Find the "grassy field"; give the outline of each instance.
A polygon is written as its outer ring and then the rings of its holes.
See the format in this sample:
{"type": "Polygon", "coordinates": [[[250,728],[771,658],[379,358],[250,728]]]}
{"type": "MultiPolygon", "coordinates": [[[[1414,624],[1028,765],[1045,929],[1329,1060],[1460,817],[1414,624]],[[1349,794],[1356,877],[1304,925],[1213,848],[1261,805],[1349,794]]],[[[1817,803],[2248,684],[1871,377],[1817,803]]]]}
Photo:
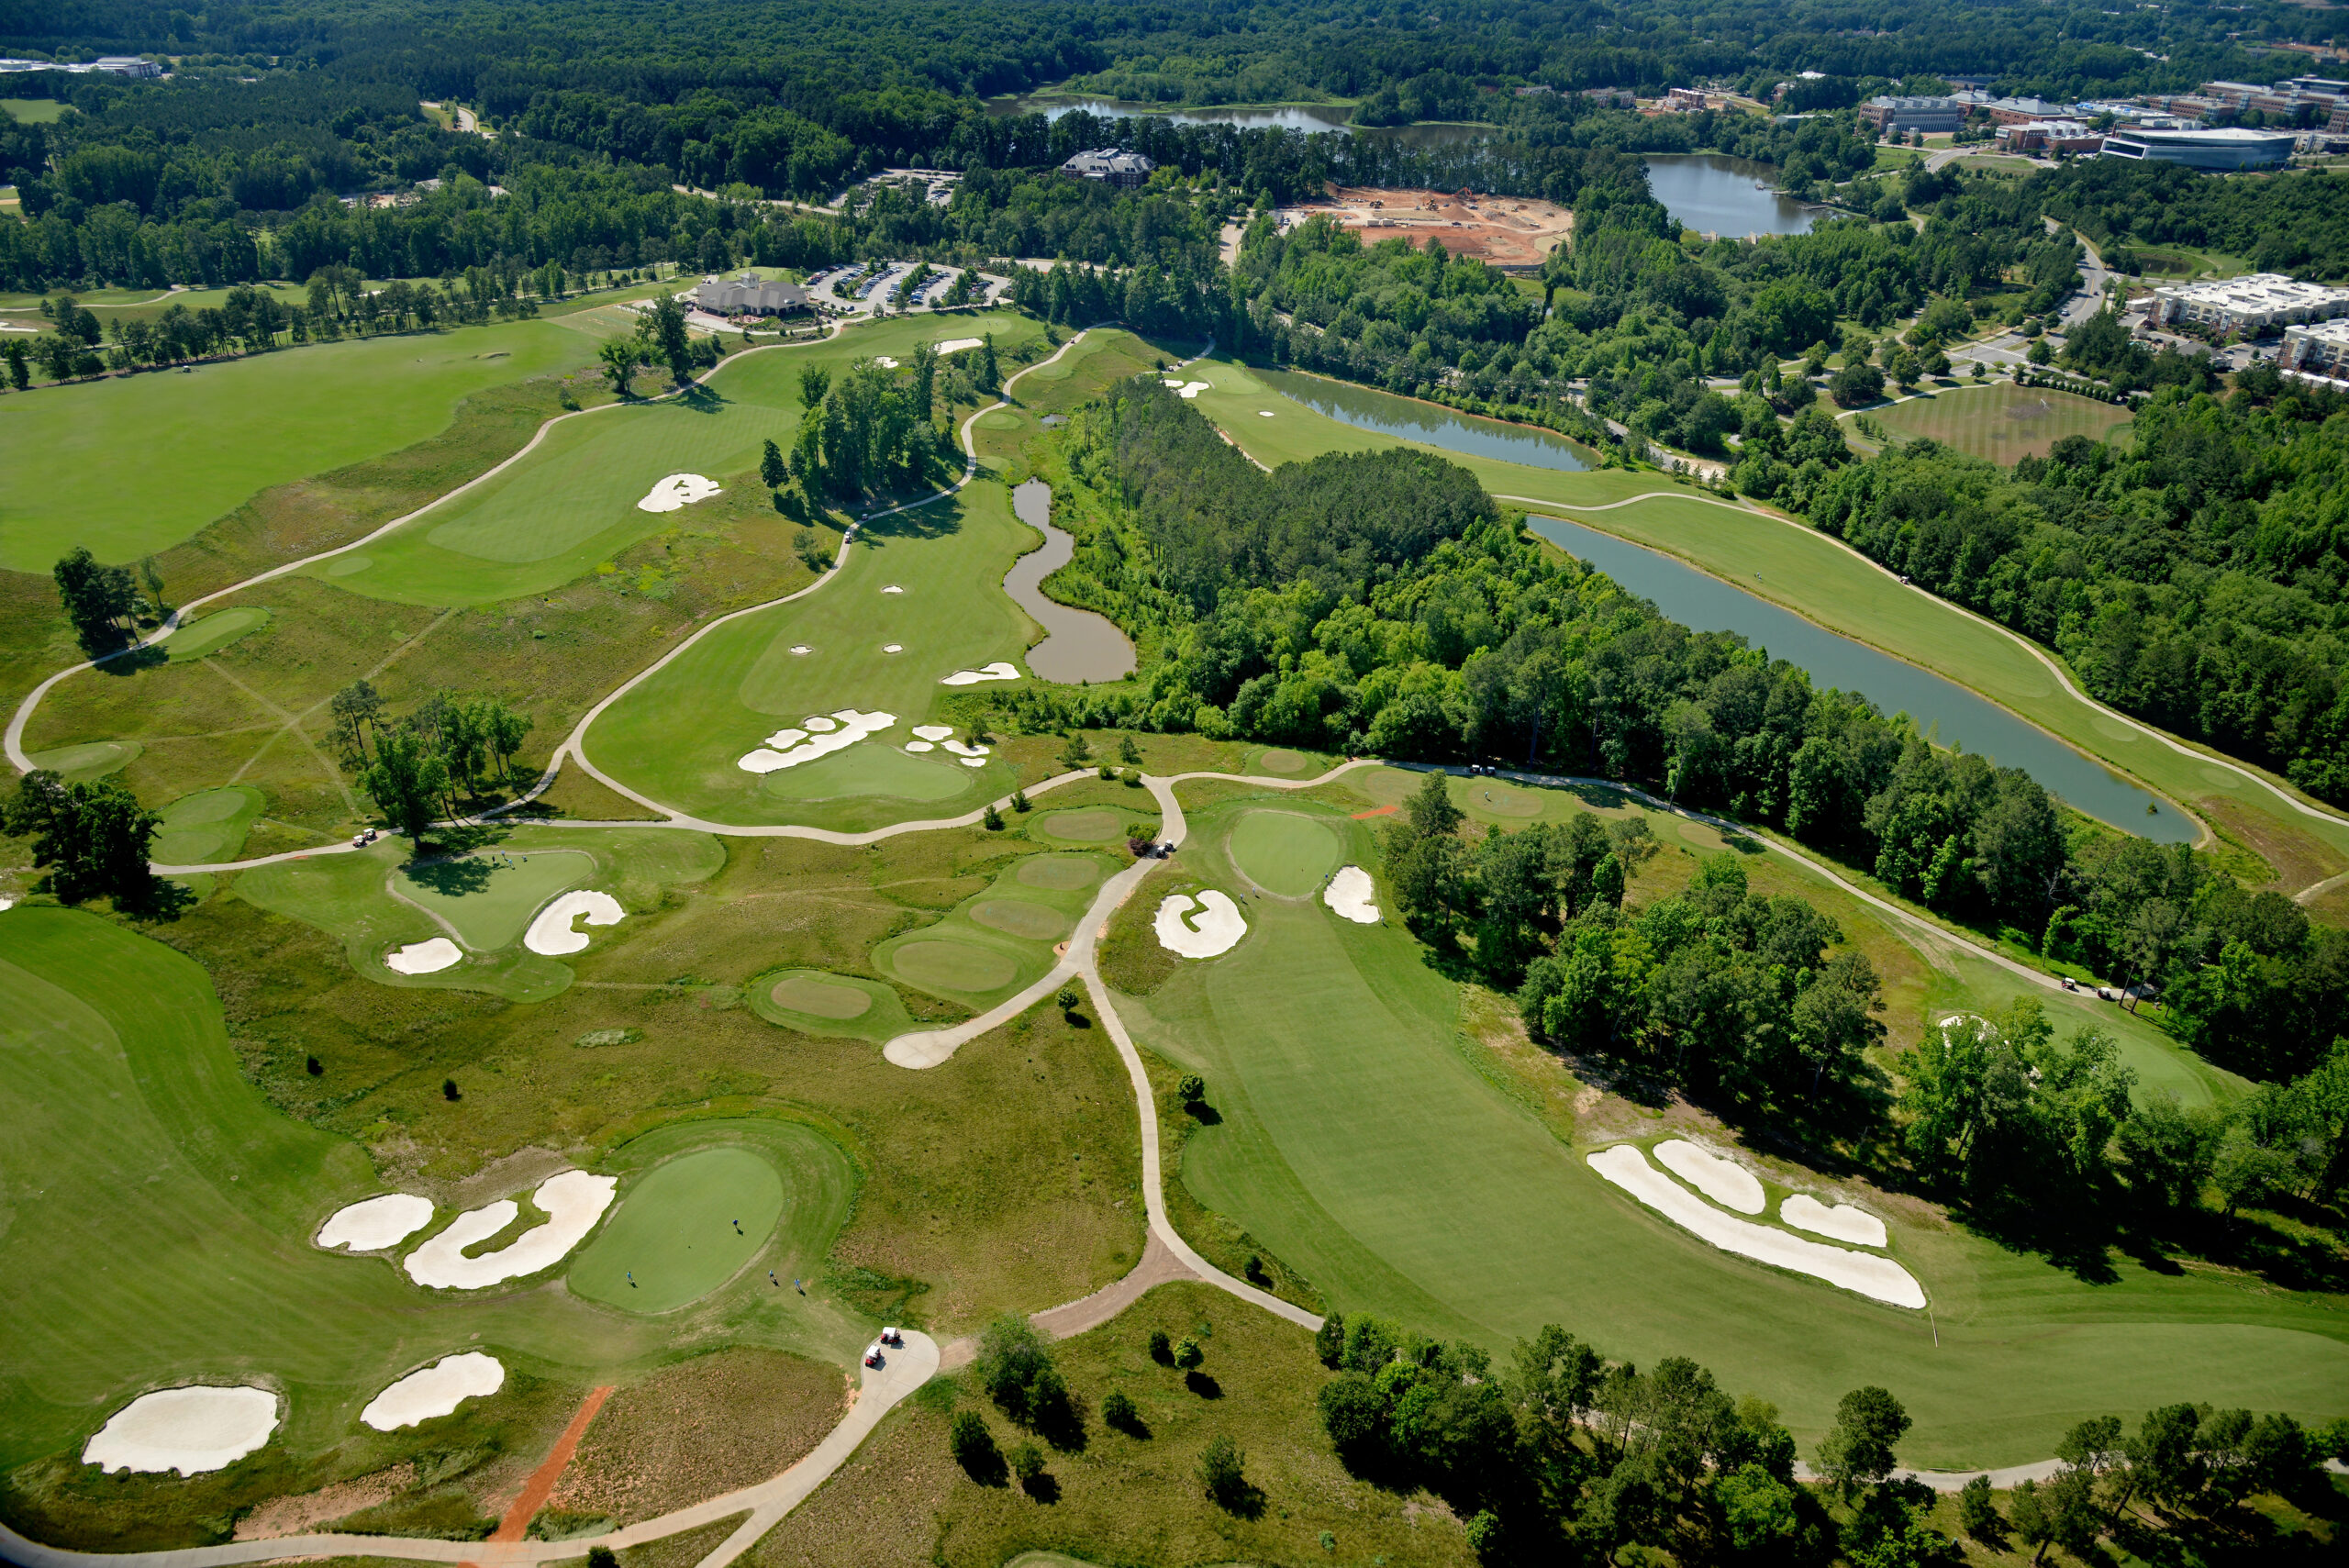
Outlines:
{"type": "Polygon", "coordinates": [[[917,343],[993,331],[1002,342],[1034,335],[1034,323],[1000,312],[950,322],[906,317],[853,330],[828,341],[740,355],[722,365],[707,385],[683,398],[602,411],[556,425],[529,459],[433,509],[362,554],[346,555],[310,570],[339,586],[363,595],[428,605],[478,604],[544,591],[591,571],[633,543],[667,527],[692,525],[694,507],[669,514],[644,512],[636,505],[662,477],[674,473],[697,473],[723,484],[757,488],[756,470],[765,439],[788,450],[799,424],[797,378],[802,365],[815,361],[840,370],[854,359],[885,354],[905,360],[917,343]]]}
{"type": "Polygon", "coordinates": [[[0,405],[0,463],[11,475],[16,502],[0,519],[0,568],[41,573],[74,545],[87,545],[102,561],[127,561],[167,550],[263,489],[407,447],[448,427],[459,401],[494,386],[573,368],[592,361],[596,341],[548,321],[526,321],[440,334],[353,339],[197,367],[50,388],[0,405]]]}
{"type": "Polygon", "coordinates": [[[1871,416],[1897,437],[1929,438],[1961,451],[2009,465],[2023,456],[2044,456],[2055,441],[2076,434],[2100,440],[2115,428],[2132,423],[2128,409],[2054,389],[2022,387],[2005,380],[1948,389],[1929,397],[1911,399],[1874,411],[1871,416]]]}
{"type": "MultiPolygon", "coordinates": [[[[1500,1347],[1547,1321],[1560,1322],[1620,1356],[1686,1353],[1712,1367],[1729,1386],[1776,1401],[1805,1441],[1816,1441],[1842,1388],[1867,1380],[1894,1388],[1919,1422],[1904,1454],[1914,1463],[1994,1463],[2043,1454],[2074,1419],[2189,1396],[2326,1417],[2349,1405],[2349,1345],[2329,1307],[2206,1273],[2169,1276],[2122,1262],[2112,1283],[2092,1286],[2035,1259],[2006,1252],[1909,1207],[1894,1211],[1894,1253],[1926,1284],[1932,1320],[1723,1256],[1617,1195],[1582,1164],[1579,1150],[1468,1060],[1460,1042],[1463,996],[1401,929],[1341,922],[1315,901],[1255,897],[1246,905],[1252,935],[1226,959],[1181,968],[1128,1017],[1143,1041],[1207,1078],[1220,1121],[1191,1136],[1182,1179],[1208,1207],[1237,1218],[1341,1310],[1373,1310],[1500,1347]]],[[[1224,824],[1244,801],[1195,816],[1187,871],[1216,882],[1224,824]]],[[[1331,810],[1330,830],[1350,836],[1346,858],[1374,864],[1367,829],[1331,810]]]]}
{"type": "MultiPolygon", "coordinates": [[[[1809,527],[1689,498],[1661,499],[1610,510],[1592,510],[1647,494],[1685,489],[1661,475],[1613,470],[1573,474],[1446,453],[1475,474],[1488,490],[1674,555],[1741,586],[1758,585],[1763,595],[1818,623],[1963,684],[2042,726],[2088,754],[2218,820],[2279,870],[2292,888],[2349,868],[2349,828],[2284,806],[2268,789],[2198,756],[2180,753],[2064,691],[2035,653],[1945,602],[1909,589],[1809,527]]],[[[1247,452],[1274,466],[1327,450],[1353,450],[1394,444],[1304,408],[1265,387],[1243,366],[1219,360],[1195,372],[1214,383],[1197,401],[1247,452]],[[1257,417],[1259,408],[1273,408],[1274,419],[1257,417]]]]}
{"type": "Polygon", "coordinates": [[[161,827],[150,848],[150,858],[159,863],[179,865],[210,863],[235,859],[263,805],[262,792],[249,785],[233,785],[181,797],[163,809],[161,827]]]}
{"type": "Polygon", "coordinates": [[[945,500],[869,525],[845,567],[818,594],[724,624],[606,711],[584,738],[596,764],[639,793],[712,821],[796,821],[852,829],[916,816],[951,815],[1010,790],[1012,775],[1000,756],[971,770],[934,753],[880,763],[859,754],[904,745],[913,726],[929,722],[952,690],[939,684],[949,673],[1019,655],[1026,620],[998,590],[1003,573],[1035,534],[1013,518],[1003,485],[983,479],[945,500]],[[897,725],[836,754],[763,776],[738,768],[737,760],[779,727],[851,707],[896,715],[897,725]]]}
{"type": "Polygon", "coordinates": [[[60,118],[66,106],[56,99],[0,98],[0,113],[19,123],[39,124],[54,123],[60,118]]]}

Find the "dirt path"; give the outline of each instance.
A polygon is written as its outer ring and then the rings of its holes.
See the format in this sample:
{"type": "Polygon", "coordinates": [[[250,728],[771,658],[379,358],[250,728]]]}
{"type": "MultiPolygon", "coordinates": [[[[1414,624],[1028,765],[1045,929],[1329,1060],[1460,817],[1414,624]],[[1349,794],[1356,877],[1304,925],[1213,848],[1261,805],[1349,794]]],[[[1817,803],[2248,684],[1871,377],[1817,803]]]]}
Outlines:
{"type": "Polygon", "coordinates": [[[530,1521],[551,1497],[595,1417],[615,1390],[615,1385],[600,1385],[587,1395],[540,1467],[533,1473],[489,1540],[494,1542],[510,1542],[523,1540],[530,1521]]]}

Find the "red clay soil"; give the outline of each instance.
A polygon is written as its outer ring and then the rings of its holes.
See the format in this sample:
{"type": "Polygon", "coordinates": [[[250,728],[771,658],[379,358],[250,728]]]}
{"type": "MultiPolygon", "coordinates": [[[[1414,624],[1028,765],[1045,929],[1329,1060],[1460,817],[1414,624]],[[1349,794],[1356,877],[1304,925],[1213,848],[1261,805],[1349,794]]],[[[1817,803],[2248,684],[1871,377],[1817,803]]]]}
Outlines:
{"type": "Polygon", "coordinates": [[[613,1385],[596,1387],[587,1395],[546,1459],[533,1473],[489,1540],[495,1542],[521,1541],[534,1515],[546,1505],[596,1415],[615,1389],[613,1385]]]}
{"type": "Polygon", "coordinates": [[[1431,238],[1440,240],[1450,254],[1485,261],[1497,266],[1524,269],[1537,266],[1571,229],[1569,210],[1540,199],[1399,188],[1331,187],[1326,199],[1303,204],[1301,211],[1327,213],[1347,228],[1359,231],[1364,244],[1402,238],[1417,249],[1431,238]]]}
{"type": "Polygon", "coordinates": [[[1375,818],[1395,814],[1399,810],[1397,806],[1390,804],[1375,807],[1371,809],[1353,814],[1352,819],[1362,820],[1375,818]]]}

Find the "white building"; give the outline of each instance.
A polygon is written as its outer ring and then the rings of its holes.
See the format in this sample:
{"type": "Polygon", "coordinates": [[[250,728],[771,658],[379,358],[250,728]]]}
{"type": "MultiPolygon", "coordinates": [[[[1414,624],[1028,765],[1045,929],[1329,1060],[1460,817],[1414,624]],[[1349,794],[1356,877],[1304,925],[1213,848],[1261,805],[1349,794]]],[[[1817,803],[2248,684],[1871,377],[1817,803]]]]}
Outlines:
{"type": "Polygon", "coordinates": [[[2101,155],[2154,161],[2172,161],[2200,170],[2221,172],[2288,165],[2294,150],[2294,135],[2291,131],[2273,132],[2240,128],[2221,128],[2189,131],[2138,129],[2117,130],[2106,136],[2101,155]]]}
{"type": "Polygon", "coordinates": [[[2329,384],[2337,390],[2349,390],[2349,319],[2334,319],[2309,325],[2295,325],[2287,328],[2277,362],[2280,370],[2311,381],[2329,384]]]}
{"type": "Polygon", "coordinates": [[[2253,335],[2291,324],[2327,321],[2349,316],[2349,289],[2297,281],[2282,274],[2261,273],[2235,278],[2157,287],[2149,317],[2154,325],[2184,323],[2221,334],[2238,332],[2253,335]]]}

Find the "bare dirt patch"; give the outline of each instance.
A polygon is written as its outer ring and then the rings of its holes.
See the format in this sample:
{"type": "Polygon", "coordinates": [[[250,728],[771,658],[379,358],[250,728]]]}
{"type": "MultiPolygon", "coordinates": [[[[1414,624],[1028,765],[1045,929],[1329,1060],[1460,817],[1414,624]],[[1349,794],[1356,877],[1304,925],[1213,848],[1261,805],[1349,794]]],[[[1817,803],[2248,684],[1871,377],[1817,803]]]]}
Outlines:
{"type": "Polygon", "coordinates": [[[1451,254],[1481,260],[1500,267],[1534,267],[1568,235],[1573,217],[1568,209],[1537,199],[1403,188],[1332,187],[1329,198],[1294,209],[1304,216],[1328,212],[1347,228],[1360,231],[1366,244],[1400,237],[1418,248],[1430,239],[1439,239],[1451,254]]]}
{"type": "Polygon", "coordinates": [[[774,1476],[807,1453],[838,1421],[845,1409],[848,1384],[841,1371],[778,1351],[744,1348],[718,1351],[664,1369],[613,1396],[583,1439],[575,1458],[551,1498],[551,1506],[569,1513],[600,1515],[629,1523],[774,1476]]]}
{"type": "Polygon", "coordinates": [[[407,1489],[417,1477],[414,1465],[404,1464],[374,1473],[335,1484],[309,1493],[276,1497],[238,1520],[232,1539],[241,1541],[303,1534],[359,1511],[385,1503],[407,1489]]]}

